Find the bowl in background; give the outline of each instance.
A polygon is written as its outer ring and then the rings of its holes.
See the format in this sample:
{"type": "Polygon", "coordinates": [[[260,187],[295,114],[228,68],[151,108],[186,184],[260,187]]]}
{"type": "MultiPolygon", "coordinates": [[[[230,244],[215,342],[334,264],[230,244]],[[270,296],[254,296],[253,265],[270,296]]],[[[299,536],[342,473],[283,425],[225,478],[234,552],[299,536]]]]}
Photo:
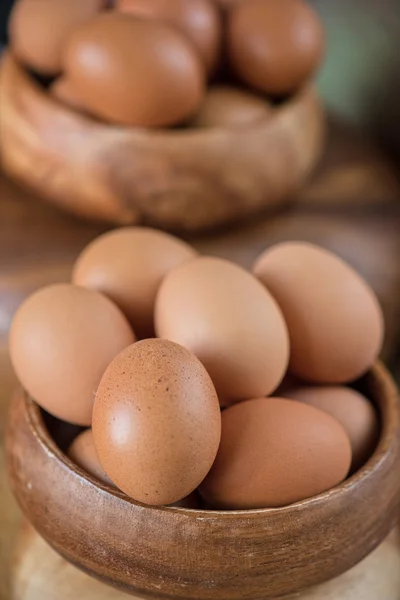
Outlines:
{"type": "Polygon", "coordinates": [[[325,118],[322,104],[313,87],[307,87],[276,109],[273,116],[262,122],[235,130],[190,128],[157,130],[120,127],[100,122],[75,112],[52,98],[7,51],[2,60],[0,75],[0,150],[5,171],[17,180],[54,204],[79,216],[117,224],[145,224],[176,231],[200,231],[239,221],[266,209],[274,209],[288,202],[291,196],[301,188],[320,157],[324,147],[325,118]]]}

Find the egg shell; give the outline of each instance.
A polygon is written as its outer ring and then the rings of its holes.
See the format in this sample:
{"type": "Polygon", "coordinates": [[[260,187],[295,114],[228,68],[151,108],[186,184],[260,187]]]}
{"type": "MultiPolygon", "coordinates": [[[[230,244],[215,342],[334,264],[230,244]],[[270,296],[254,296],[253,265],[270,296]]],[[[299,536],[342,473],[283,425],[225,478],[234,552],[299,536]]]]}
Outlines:
{"type": "Polygon", "coordinates": [[[227,32],[228,52],[231,64],[241,81],[263,92],[278,97],[292,94],[310,79],[321,62],[324,54],[324,30],[321,20],[311,6],[302,0],[246,0],[248,1],[235,3],[228,13],[227,32]]]}
{"type": "Polygon", "coordinates": [[[235,509],[275,508],[288,505],[317,495],[337,485],[344,480],[350,468],[351,458],[350,442],[342,426],[329,415],[311,406],[291,400],[274,397],[248,400],[228,408],[222,413],[222,430],[220,447],[212,469],[199,489],[208,504],[218,508],[235,509]]]}
{"type": "Polygon", "coordinates": [[[196,127],[213,127],[232,128],[245,127],[257,124],[270,118],[273,114],[273,109],[268,101],[252,93],[239,88],[228,86],[214,86],[209,89],[199,110],[193,121],[192,125],[196,127]]]}
{"type": "Polygon", "coordinates": [[[150,337],[154,336],[154,310],[156,295],[160,285],[167,273],[184,262],[196,256],[197,252],[190,245],[168,234],[149,228],[126,227],[109,232],[97,238],[83,250],[74,266],[72,279],[74,283],[102,292],[112,299],[124,313],[140,338],[150,337]]]}
{"type": "Polygon", "coordinates": [[[280,306],[288,326],[291,346],[290,371],[295,375],[310,382],[332,384],[349,382],[361,376],[372,366],[381,351],[384,329],[382,312],[375,294],[365,281],[346,263],[329,251],[305,242],[285,242],[272,247],[263,253],[254,266],[254,273],[272,294],[280,306]]]}
{"type": "Polygon", "coordinates": [[[205,477],[212,465],[219,445],[221,430],[221,419],[217,395],[209,376],[199,360],[184,348],[167,340],[149,339],[132,345],[115,358],[106,371],[97,391],[93,414],[93,431],[96,449],[105,472],[123,492],[140,502],[152,505],[172,504],[189,495],[205,477]]]}
{"type": "Polygon", "coordinates": [[[68,284],[56,284],[37,291],[26,300],[18,310],[12,322],[9,341],[12,364],[22,385],[36,402],[49,413],[62,420],[76,424],[86,426],[91,424],[94,396],[102,375],[110,362],[121,350],[135,341],[135,336],[126,319],[116,305],[102,294],[68,284]]]}
{"type": "Polygon", "coordinates": [[[61,76],[54,81],[51,85],[49,90],[51,95],[56,99],[62,103],[75,111],[86,113],[87,111],[86,107],[80,98],[78,94],[71,84],[67,78],[61,76]]]}
{"type": "Polygon", "coordinates": [[[286,397],[295,400],[311,405],[331,415],[343,426],[349,437],[352,449],[352,468],[353,472],[362,466],[371,455],[377,443],[379,435],[379,426],[377,414],[371,402],[364,396],[353,389],[342,386],[299,386],[286,390],[286,397]]]}
{"type": "Polygon", "coordinates": [[[212,72],[215,68],[220,54],[222,38],[222,22],[219,13],[211,0],[164,0],[117,0],[115,6],[116,10],[137,16],[162,20],[168,24],[177,28],[193,43],[206,66],[208,71],[212,72]]]}
{"type": "Polygon", "coordinates": [[[198,257],[170,272],[161,285],[156,302],[155,319],[157,335],[181,344],[195,354],[206,367],[221,398],[221,402],[240,400],[259,395],[267,395],[277,387],[284,375],[288,361],[289,350],[287,328],[281,313],[274,299],[253,276],[242,268],[226,260],[209,257],[198,257]]]}
{"type": "Polygon", "coordinates": [[[19,60],[27,65],[37,72],[44,75],[57,75],[62,69],[62,56],[65,45],[74,28],[89,20],[106,6],[106,0],[19,0],[15,5],[10,18],[9,27],[10,44],[13,52],[19,60]]]}
{"type": "Polygon", "coordinates": [[[69,457],[75,464],[94,477],[107,484],[112,486],[114,485],[105,473],[98,458],[94,444],[92,429],[87,429],[76,437],[70,446],[67,453],[69,457]]]}
{"type": "Polygon", "coordinates": [[[137,18],[116,12],[106,12],[99,15],[83,26],[75,30],[67,45],[65,56],[66,74],[84,102],[93,114],[109,122],[142,127],[155,127],[179,124],[195,113],[204,95],[205,69],[195,49],[179,31],[159,21],[137,18]]]}

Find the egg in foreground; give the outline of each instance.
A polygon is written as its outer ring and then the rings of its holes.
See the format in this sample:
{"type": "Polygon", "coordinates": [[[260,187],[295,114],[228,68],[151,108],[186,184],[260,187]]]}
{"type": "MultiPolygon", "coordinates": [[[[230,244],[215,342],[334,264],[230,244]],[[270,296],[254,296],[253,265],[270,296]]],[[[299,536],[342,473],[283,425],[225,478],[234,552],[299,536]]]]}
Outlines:
{"type": "Polygon", "coordinates": [[[122,350],[134,342],[136,338],[125,317],[114,303],[100,293],[68,284],[56,284],[41,289],[33,294],[23,302],[15,315],[11,326],[9,340],[11,360],[20,382],[33,399],[44,409],[59,419],[78,425],[89,426],[92,420],[92,411],[95,393],[104,371],[112,359],[122,350]]]}
{"type": "Polygon", "coordinates": [[[200,361],[186,349],[170,341],[158,339],[151,339],[138,342],[126,349],[113,360],[107,369],[98,388],[93,413],[93,432],[96,450],[104,470],[118,488],[137,501],[152,505],[169,505],[177,502],[194,491],[208,473],[214,461],[220,441],[221,431],[221,418],[217,394],[210,378],[200,361]]]}
{"type": "Polygon", "coordinates": [[[282,507],[317,495],[337,485],[347,477],[351,462],[351,448],[349,439],[342,426],[329,415],[311,406],[291,400],[273,397],[249,400],[227,408],[222,414],[222,431],[220,447],[212,469],[199,489],[203,497],[213,508],[228,509],[249,509],[282,507]]]}

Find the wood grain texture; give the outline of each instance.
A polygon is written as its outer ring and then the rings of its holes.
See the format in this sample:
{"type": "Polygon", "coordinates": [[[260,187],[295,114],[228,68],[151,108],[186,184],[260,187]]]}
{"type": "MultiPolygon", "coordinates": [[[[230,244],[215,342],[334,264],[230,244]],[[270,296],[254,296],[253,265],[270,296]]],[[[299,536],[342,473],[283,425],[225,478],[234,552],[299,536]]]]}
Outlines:
{"type": "Polygon", "coordinates": [[[15,550],[13,567],[11,575],[12,583],[11,590],[11,600],[128,600],[129,596],[98,581],[77,569],[58,554],[39,536],[27,521],[23,521],[15,550]]]}
{"type": "Polygon", "coordinates": [[[59,206],[76,214],[117,224],[144,223],[181,231],[198,231],[238,221],[267,208],[276,208],[300,189],[321,155],[324,142],[325,119],[323,108],[313,88],[307,88],[275,111],[272,116],[254,126],[232,130],[224,129],[191,129],[155,131],[116,127],[98,122],[76,113],[56,101],[37,85],[9,54],[5,54],[1,67],[0,102],[2,109],[0,114],[1,146],[4,168],[16,178],[59,206]]]}
{"type": "MultiPolygon", "coordinates": [[[[20,519],[20,512],[12,495],[6,474],[4,458],[3,437],[6,421],[7,413],[12,393],[16,385],[16,379],[10,365],[6,343],[0,332],[0,443],[0,600],[10,600],[10,574],[14,541],[17,532],[20,519]]],[[[1,297],[0,299],[0,310],[1,308],[1,297]]]]}
{"type": "Polygon", "coordinates": [[[364,558],[381,543],[397,523],[400,496],[400,412],[397,391],[390,377],[381,365],[376,365],[363,383],[381,414],[381,437],[377,448],[370,460],[357,474],[336,488],[317,497],[280,509],[221,512],[149,507],[136,503],[120,492],[101,484],[78,468],[62,453],[45,426],[39,408],[22,392],[14,397],[6,437],[7,460],[13,490],[24,513],[38,531],[60,554],[87,572],[132,594],[178,599],[230,600],[272,598],[300,591],[342,574],[364,558]]]}
{"type": "MultiPolygon", "coordinates": [[[[68,563],[51,548],[33,529],[28,523],[24,521],[20,534],[12,576],[13,582],[12,600],[123,600],[129,598],[126,594],[105,585],[83,573],[68,563]]],[[[376,600],[380,598],[387,600],[400,600],[400,542],[392,533],[374,552],[355,567],[338,578],[309,590],[303,594],[287,597],[286,600],[376,600]]]]}
{"type": "MultiPolygon", "coordinates": [[[[330,118],[328,130],[328,144],[320,166],[292,208],[274,215],[264,215],[240,226],[203,236],[190,236],[189,240],[201,251],[226,257],[248,267],[259,253],[274,241],[289,239],[303,239],[318,243],[336,252],[361,272],[376,291],[383,306],[386,319],[387,333],[385,357],[393,354],[400,326],[400,205],[400,185],[397,171],[386,157],[365,137],[337,119],[330,118]]],[[[41,202],[36,196],[17,187],[0,174],[0,332],[6,332],[12,315],[23,298],[40,286],[68,279],[73,262],[84,246],[105,229],[104,225],[86,223],[64,214],[41,202]]]]}

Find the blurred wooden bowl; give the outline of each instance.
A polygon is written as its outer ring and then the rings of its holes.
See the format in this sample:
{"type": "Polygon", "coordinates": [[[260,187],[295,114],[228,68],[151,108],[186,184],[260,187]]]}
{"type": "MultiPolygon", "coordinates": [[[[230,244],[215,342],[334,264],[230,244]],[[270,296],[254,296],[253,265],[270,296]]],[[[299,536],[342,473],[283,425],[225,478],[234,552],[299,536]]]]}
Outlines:
{"type": "Polygon", "coordinates": [[[388,373],[379,363],[359,384],[376,405],[381,417],[381,435],[377,448],[367,463],[353,476],[339,486],[316,497],[284,508],[226,512],[144,506],[133,501],[120,492],[100,483],[73,464],[61,450],[73,433],[64,423],[63,435],[53,419],[45,421],[39,407],[21,391],[12,404],[6,439],[7,462],[13,490],[24,513],[40,534],[67,560],[103,581],[132,594],[173,599],[216,600],[271,599],[298,592],[344,573],[360,561],[382,542],[397,522],[400,493],[400,452],[399,405],[397,391],[388,373]]]}
{"type": "Polygon", "coordinates": [[[295,97],[277,109],[274,115],[263,122],[242,129],[184,129],[153,131],[118,127],[98,122],[75,112],[53,99],[16,61],[9,53],[5,53],[0,72],[0,146],[4,169],[15,178],[55,204],[77,215],[117,224],[142,223],[177,231],[200,231],[240,220],[267,208],[276,209],[300,189],[321,155],[324,145],[325,118],[321,103],[312,87],[305,88],[295,97]]]}

